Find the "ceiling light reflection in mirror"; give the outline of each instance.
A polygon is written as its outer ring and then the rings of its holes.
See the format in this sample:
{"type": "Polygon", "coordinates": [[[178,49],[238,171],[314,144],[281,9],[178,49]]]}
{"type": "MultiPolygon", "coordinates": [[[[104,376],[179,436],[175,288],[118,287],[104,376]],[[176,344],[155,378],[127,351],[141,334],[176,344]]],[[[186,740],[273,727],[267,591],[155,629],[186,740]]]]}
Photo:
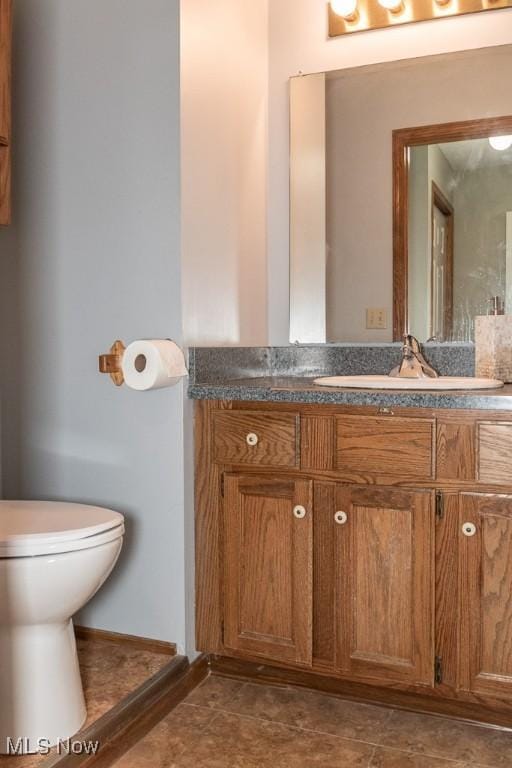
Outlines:
{"type": "Polygon", "coordinates": [[[512,147],[512,136],[508,135],[503,135],[489,138],[489,143],[492,148],[497,151],[505,151],[512,147]]]}

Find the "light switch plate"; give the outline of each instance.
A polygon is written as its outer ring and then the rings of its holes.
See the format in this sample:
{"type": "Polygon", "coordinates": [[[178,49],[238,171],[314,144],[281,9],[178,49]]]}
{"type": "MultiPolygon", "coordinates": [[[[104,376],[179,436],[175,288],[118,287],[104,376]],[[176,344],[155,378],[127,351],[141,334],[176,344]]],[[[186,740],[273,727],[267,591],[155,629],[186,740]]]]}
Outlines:
{"type": "Polygon", "coordinates": [[[374,329],[383,330],[387,329],[387,310],[382,308],[368,308],[366,311],[366,329],[374,329]]]}

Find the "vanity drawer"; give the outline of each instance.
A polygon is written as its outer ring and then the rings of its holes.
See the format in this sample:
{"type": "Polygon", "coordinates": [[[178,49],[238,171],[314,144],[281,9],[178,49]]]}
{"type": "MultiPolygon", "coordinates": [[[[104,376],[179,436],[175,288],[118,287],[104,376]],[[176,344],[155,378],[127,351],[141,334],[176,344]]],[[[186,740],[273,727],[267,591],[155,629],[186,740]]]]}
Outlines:
{"type": "Polygon", "coordinates": [[[512,485],[512,422],[477,422],[477,481],[492,484],[501,484],[512,485]]]}
{"type": "Polygon", "coordinates": [[[435,419],[387,417],[344,416],[336,418],[336,447],[335,454],[336,470],[360,477],[368,476],[422,481],[435,479],[435,419]]]}
{"type": "Polygon", "coordinates": [[[215,462],[227,464],[267,466],[293,468],[298,467],[298,438],[299,416],[294,414],[225,411],[214,413],[213,436],[213,453],[215,462]]]}

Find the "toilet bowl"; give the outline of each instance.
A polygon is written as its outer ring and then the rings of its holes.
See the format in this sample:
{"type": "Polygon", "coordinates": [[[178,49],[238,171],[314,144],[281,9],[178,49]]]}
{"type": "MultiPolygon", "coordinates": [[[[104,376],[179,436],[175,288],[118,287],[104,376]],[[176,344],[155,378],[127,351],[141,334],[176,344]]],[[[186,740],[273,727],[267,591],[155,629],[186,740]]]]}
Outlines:
{"type": "Polygon", "coordinates": [[[85,722],[86,711],[71,617],[87,603],[107,579],[120,553],[124,531],[124,519],[121,514],[102,508],[62,502],[0,501],[0,754],[17,754],[41,751],[73,736],[85,722]]]}

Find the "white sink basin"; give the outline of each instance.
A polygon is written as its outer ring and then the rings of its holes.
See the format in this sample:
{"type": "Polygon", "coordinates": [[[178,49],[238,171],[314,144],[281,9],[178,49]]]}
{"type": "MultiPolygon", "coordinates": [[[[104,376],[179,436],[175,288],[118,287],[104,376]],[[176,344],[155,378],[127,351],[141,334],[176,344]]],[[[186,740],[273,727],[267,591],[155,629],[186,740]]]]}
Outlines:
{"type": "Polygon", "coordinates": [[[314,383],[321,386],[343,388],[394,390],[436,390],[440,391],[455,390],[483,390],[500,388],[504,386],[503,382],[493,379],[466,377],[453,377],[423,378],[419,379],[390,377],[385,375],[362,375],[360,376],[340,376],[317,378],[314,383]]]}

